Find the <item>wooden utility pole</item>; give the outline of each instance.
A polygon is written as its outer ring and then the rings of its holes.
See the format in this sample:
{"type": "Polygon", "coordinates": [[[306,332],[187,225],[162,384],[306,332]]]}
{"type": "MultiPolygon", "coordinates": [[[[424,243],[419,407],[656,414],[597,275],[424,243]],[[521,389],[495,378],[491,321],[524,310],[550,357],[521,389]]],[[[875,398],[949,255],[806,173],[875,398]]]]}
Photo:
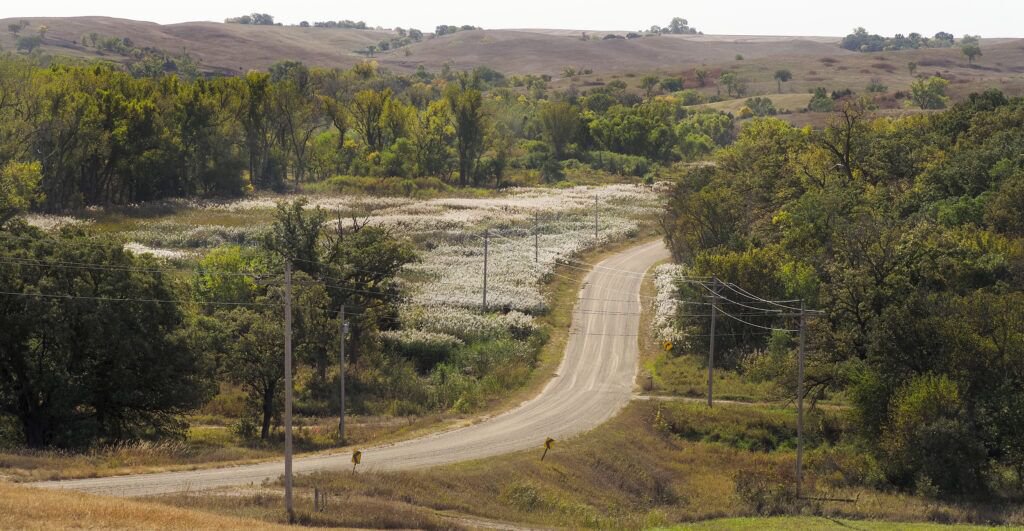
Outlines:
{"type": "Polygon", "coordinates": [[[285,506],[289,523],[294,523],[294,513],[292,489],[292,459],[293,455],[292,426],[292,410],[293,390],[292,367],[292,315],[291,298],[292,294],[291,285],[291,260],[286,257],[285,268],[285,336],[284,340],[285,346],[285,414],[285,506]]]}
{"type": "Polygon", "coordinates": [[[709,408],[713,406],[713,388],[714,366],[716,325],[717,309],[717,294],[718,284],[717,277],[712,277],[712,285],[713,283],[711,302],[711,314],[709,352],[707,367],[708,371],[707,382],[708,380],[707,404],[709,408]]]}
{"type": "Polygon", "coordinates": [[[804,394],[805,345],[805,330],[806,326],[805,305],[801,300],[800,313],[799,350],[798,355],[798,371],[797,394],[798,413],[797,432],[798,440],[796,462],[796,495],[799,500],[801,495],[802,483],[803,436],[804,412],[803,408],[804,394]]]}
{"type": "Polygon", "coordinates": [[[345,380],[346,368],[345,345],[346,337],[348,333],[348,324],[345,319],[345,307],[343,304],[339,311],[339,332],[340,336],[339,341],[340,346],[339,351],[339,371],[340,391],[339,402],[340,406],[339,421],[339,440],[341,444],[345,444],[345,380]]]}
{"type": "Polygon", "coordinates": [[[487,310],[487,286],[488,264],[489,230],[485,230],[484,237],[484,253],[483,276],[483,299],[482,303],[484,312],[487,310]]]}
{"type": "Polygon", "coordinates": [[[595,242],[598,238],[599,234],[598,199],[595,195],[594,202],[594,226],[595,242]]]}

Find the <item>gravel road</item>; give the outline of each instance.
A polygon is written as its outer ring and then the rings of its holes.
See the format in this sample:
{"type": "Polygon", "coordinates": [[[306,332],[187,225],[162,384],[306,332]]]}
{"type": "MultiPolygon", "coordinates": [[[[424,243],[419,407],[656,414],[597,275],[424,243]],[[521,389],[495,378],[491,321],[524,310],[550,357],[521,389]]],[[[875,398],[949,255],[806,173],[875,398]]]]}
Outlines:
{"type": "MultiPolygon", "coordinates": [[[[540,450],[546,437],[562,440],[594,428],[618,413],[631,399],[638,362],[637,338],[640,307],[639,291],[643,274],[656,262],[669,257],[662,242],[657,241],[630,248],[603,261],[589,272],[576,305],[572,328],[561,366],[540,394],[512,410],[472,425],[411,440],[363,450],[361,471],[410,470],[476,459],[533,448],[540,450]]],[[[34,483],[36,487],[71,489],[98,494],[131,497],[259,483],[281,477],[284,462],[275,462],[191,471],[145,474],[34,483]]],[[[296,457],[293,470],[298,474],[329,470],[351,470],[350,453],[296,457]]]]}

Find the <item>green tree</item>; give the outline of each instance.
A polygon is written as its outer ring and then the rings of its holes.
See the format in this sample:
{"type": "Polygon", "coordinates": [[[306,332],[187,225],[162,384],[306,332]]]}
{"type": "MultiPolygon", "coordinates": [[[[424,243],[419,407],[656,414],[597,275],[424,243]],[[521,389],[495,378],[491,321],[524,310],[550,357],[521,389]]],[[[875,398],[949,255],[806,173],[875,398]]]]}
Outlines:
{"type": "Polygon", "coordinates": [[[684,84],[682,78],[676,77],[669,78],[664,78],[659,82],[660,88],[664,91],[672,93],[673,92],[677,92],[683,90],[684,84]]]}
{"type": "Polygon", "coordinates": [[[655,89],[657,88],[660,81],[660,77],[653,75],[648,75],[643,77],[640,81],[640,87],[644,89],[647,97],[651,97],[654,93],[655,89]]]}
{"type": "Polygon", "coordinates": [[[274,107],[277,111],[274,116],[284,144],[294,163],[294,180],[296,189],[304,179],[309,161],[309,146],[314,134],[325,126],[324,120],[323,101],[312,93],[312,85],[305,80],[309,73],[304,69],[294,71],[275,85],[271,93],[274,107]]]}
{"type": "Polygon", "coordinates": [[[696,70],[695,71],[695,75],[697,79],[699,86],[704,87],[706,86],[707,80],[709,75],[709,71],[705,69],[701,68],[696,70]]]}
{"type": "Polygon", "coordinates": [[[34,203],[43,198],[38,191],[38,186],[41,179],[41,164],[37,162],[22,163],[10,161],[0,168],[0,229],[14,217],[25,212],[34,203]]]}
{"type": "Polygon", "coordinates": [[[948,99],[945,95],[945,91],[950,82],[942,78],[933,76],[927,79],[922,79],[914,82],[911,86],[911,100],[922,109],[941,109],[945,108],[948,99]]]}
{"type": "Polygon", "coordinates": [[[184,435],[185,424],[182,415],[200,406],[212,393],[203,359],[174,338],[184,321],[173,289],[153,261],[124,252],[120,243],[70,228],[58,234],[47,234],[17,222],[0,233],[0,253],[8,263],[0,269],[0,291],[25,294],[0,296],[0,411],[18,420],[25,443],[31,447],[81,447],[134,439],[184,435]],[[57,263],[90,263],[88,268],[64,268],[57,263]]]}
{"type": "Polygon", "coordinates": [[[245,308],[238,308],[220,315],[220,319],[227,323],[227,331],[233,340],[228,343],[228,351],[225,357],[228,378],[234,383],[240,385],[247,394],[250,405],[259,412],[261,419],[261,439],[269,439],[272,418],[277,411],[283,386],[284,369],[283,356],[284,333],[281,316],[276,313],[261,312],[245,308]]]}
{"type": "Polygon", "coordinates": [[[975,43],[965,44],[961,47],[962,52],[969,60],[969,64],[973,64],[975,58],[983,55],[980,45],[975,43]]]}
{"type": "Polygon", "coordinates": [[[390,88],[382,91],[364,90],[356,93],[349,108],[353,120],[352,127],[361,137],[367,149],[372,152],[378,152],[383,151],[385,144],[385,133],[382,119],[393,94],[390,88]]]}
{"type": "Polygon", "coordinates": [[[484,148],[484,135],[486,128],[486,121],[483,106],[483,99],[480,91],[464,83],[450,83],[444,92],[452,113],[455,130],[455,140],[458,157],[459,175],[459,183],[464,186],[470,184],[476,175],[476,168],[484,148]]]}
{"type": "Polygon", "coordinates": [[[445,179],[449,179],[454,168],[452,162],[454,158],[452,144],[455,134],[455,130],[447,100],[436,100],[429,103],[428,107],[415,115],[415,122],[411,130],[410,138],[414,151],[414,174],[418,176],[437,176],[445,179]]]}
{"type": "Polygon", "coordinates": [[[731,72],[726,72],[721,75],[719,79],[719,84],[727,89],[727,95],[731,96],[733,91],[736,87],[739,81],[737,75],[731,72]]]}
{"type": "Polygon", "coordinates": [[[787,69],[780,69],[775,71],[774,78],[778,84],[778,90],[780,93],[782,92],[781,83],[790,81],[793,77],[792,72],[787,69]]]}
{"type": "Polygon", "coordinates": [[[257,278],[269,272],[268,258],[254,250],[237,245],[225,245],[213,249],[200,260],[193,280],[195,297],[201,302],[228,303],[251,303],[264,291],[257,282],[257,278]]]}
{"type": "Polygon", "coordinates": [[[545,140],[549,143],[556,159],[561,160],[565,158],[566,147],[575,139],[580,127],[579,111],[576,107],[566,102],[551,102],[544,105],[539,112],[545,140]]]}
{"type": "Polygon", "coordinates": [[[42,44],[42,38],[37,35],[35,36],[27,36],[19,37],[16,42],[16,48],[20,51],[24,51],[27,53],[31,53],[42,44]]]}

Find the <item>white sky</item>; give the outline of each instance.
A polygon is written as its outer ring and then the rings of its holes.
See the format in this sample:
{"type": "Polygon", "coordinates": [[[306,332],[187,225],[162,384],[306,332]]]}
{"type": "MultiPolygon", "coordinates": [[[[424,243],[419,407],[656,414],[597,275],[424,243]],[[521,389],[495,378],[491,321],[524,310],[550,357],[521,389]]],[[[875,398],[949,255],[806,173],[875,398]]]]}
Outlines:
{"type": "Polygon", "coordinates": [[[792,35],[834,36],[847,34],[854,26],[864,26],[872,32],[886,35],[915,32],[931,35],[940,30],[959,35],[968,33],[991,37],[1024,37],[1024,0],[723,0],[657,1],[617,0],[507,0],[496,2],[480,0],[369,0],[348,2],[321,0],[170,0],[44,0],[40,3],[12,0],[3,0],[0,4],[0,17],[99,15],[167,23],[201,20],[221,21],[225,18],[255,11],[273,14],[277,21],[288,24],[306,20],[365,20],[370,26],[413,27],[429,31],[439,24],[471,24],[489,28],[544,28],[610,30],[633,30],[666,24],[674,16],[686,17],[692,25],[709,34],[792,35]]]}

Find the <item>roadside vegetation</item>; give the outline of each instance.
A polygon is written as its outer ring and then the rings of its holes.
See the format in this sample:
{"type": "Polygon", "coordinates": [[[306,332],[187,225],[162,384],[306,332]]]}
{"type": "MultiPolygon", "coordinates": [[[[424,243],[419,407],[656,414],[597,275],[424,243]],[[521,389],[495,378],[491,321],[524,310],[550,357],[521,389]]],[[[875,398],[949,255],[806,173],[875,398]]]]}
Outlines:
{"type": "MultiPolygon", "coordinates": [[[[936,501],[854,484],[849,477],[867,473],[862,459],[835,446],[834,440],[845,422],[841,413],[819,411],[808,418],[807,485],[814,485],[818,496],[855,499],[853,503],[796,500],[788,489],[794,471],[795,412],[791,409],[758,409],[743,405],[719,404],[711,412],[703,404],[635,402],[605,426],[572,440],[559,441],[541,462],[543,434],[539,434],[537,450],[416,472],[386,473],[351,472],[306,475],[295,484],[301,523],[319,526],[385,527],[402,521],[428,527],[457,525],[460,519],[472,528],[472,518],[539,526],[624,528],[728,526],[714,519],[743,516],[751,526],[809,522],[827,530],[832,518],[884,529],[901,528],[912,522],[941,522],[947,524],[1021,525],[1023,516],[1018,506],[998,503],[973,505],[936,501]],[[312,489],[329,493],[325,511],[312,512],[312,489]],[[774,520],[765,516],[804,515],[796,520],[774,520]],[[449,520],[432,523],[440,514],[449,520]]],[[[246,492],[196,493],[160,497],[153,500],[183,508],[283,522],[279,487],[246,492]]]]}
{"type": "MultiPolygon", "coordinates": [[[[1021,340],[1022,260],[1020,181],[1024,173],[1024,102],[990,90],[939,114],[899,119],[874,118],[865,100],[843,103],[830,126],[822,131],[799,130],[772,118],[751,122],[732,145],[715,154],[716,164],[695,168],[678,183],[665,213],[666,239],[679,265],[664,269],[655,327],[662,339],[674,342],[674,352],[660,363],[667,367],[703,365],[708,347],[709,321],[706,306],[693,307],[708,300],[710,288],[689,279],[715,275],[719,281],[720,318],[716,332],[716,368],[731,371],[747,386],[769,386],[777,397],[795,397],[796,371],[795,302],[779,307],[751,297],[733,285],[771,300],[802,300],[824,314],[809,319],[806,397],[813,401],[838,401],[852,408],[844,439],[871,474],[848,478],[852,485],[872,486],[970,504],[1018,503],[1024,492],[1020,427],[1023,423],[1024,344],[1021,340]]],[[[685,395],[694,391],[680,376],[665,387],[685,395]]]]}

